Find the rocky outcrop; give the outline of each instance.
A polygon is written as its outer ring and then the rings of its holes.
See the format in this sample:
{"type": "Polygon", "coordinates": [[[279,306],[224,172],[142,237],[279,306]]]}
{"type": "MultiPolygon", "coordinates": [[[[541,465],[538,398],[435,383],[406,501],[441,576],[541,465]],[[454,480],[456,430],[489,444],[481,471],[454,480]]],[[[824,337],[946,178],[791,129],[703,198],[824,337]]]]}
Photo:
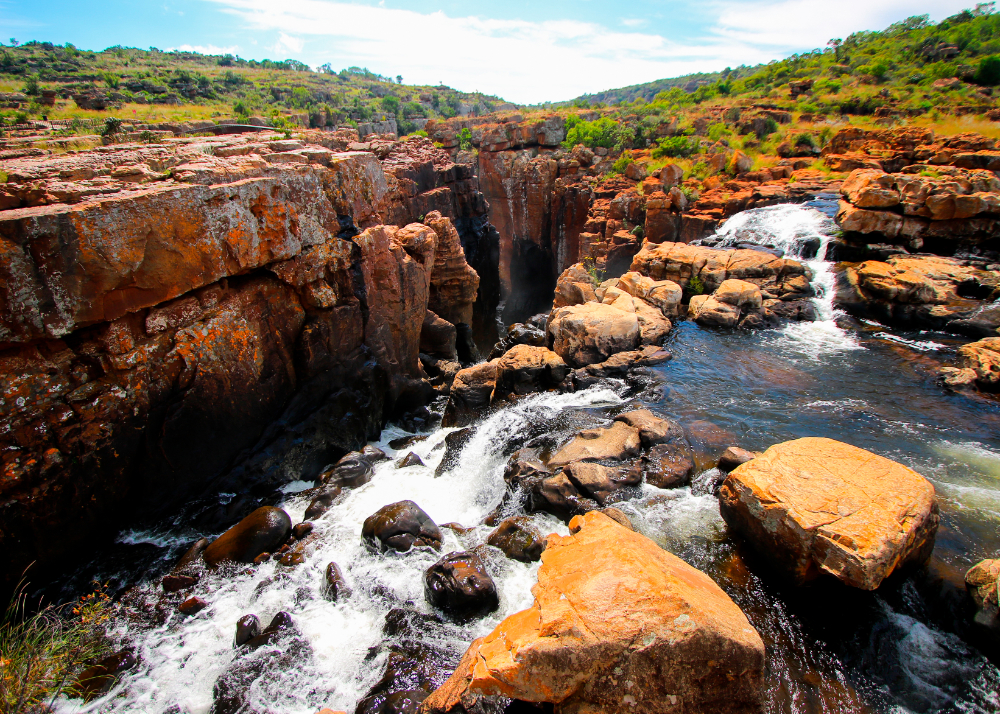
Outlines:
{"type": "Polygon", "coordinates": [[[749,540],[761,555],[799,584],[824,573],[833,576],[851,586],[874,591],[888,575],[907,564],[923,562],[931,553],[939,520],[938,509],[933,486],[916,472],[898,463],[856,447],[825,438],[804,438],[771,446],[764,453],[730,472],[719,492],[721,512],[729,527],[749,540]]]}
{"type": "Polygon", "coordinates": [[[897,254],[880,261],[868,261],[858,264],[838,265],[835,304],[852,314],[886,323],[949,331],[974,336],[993,336],[1000,325],[1000,307],[992,304],[1000,294],[1000,282],[995,271],[985,269],[982,263],[939,256],[897,254]]]}
{"type": "Polygon", "coordinates": [[[0,216],[0,372],[3,376],[0,499],[7,514],[0,542],[10,554],[2,576],[11,584],[35,560],[34,579],[44,578],[48,566],[87,551],[131,520],[154,515],[206,489],[225,487],[243,493],[253,484],[317,477],[325,466],[376,435],[389,415],[417,407],[433,395],[418,359],[422,327],[430,300],[457,319],[468,319],[477,281],[460,240],[487,209],[471,173],[462,179],[446,154],[422,164],[396,142],[344,153],[312,143],[256,136],[183,139],[143,146],[122,145],[60,156],[29,156],[4,163],[9,178],[0,216]],[[390,168],[430,166],[425,185],[415,181],[408,198],[416,200],[444,180],[453,199],[439,214],[399,200],[403,177],[390,168]],[[428,224],[382,225],[405,210],[425,212],[444,240],[428,224]]]}
{"type": "Polygon", "coordinates": [[[681,705],[685,711],[747,714],[761,711],[760,694],[764,660],[764,645],[741,611],[710,578],[631,530],[596,511],[571,521],[571,536],[549,536],[534,592],[534,606],[508,617],[492,633],[473,642],[449,680],[424,701],[422,711],[435,714],[479,711],[494,696],[528,702],[554,704],[554,712],[675,712],[681,705]]]}
{"type": "Polygon", "coordinates": [[[984,391],[994,392],[1000,390],[1000,337],[990,337],[965,345],[958,349],[956,367],[942,367],[941,372],[944,383],[953,388],[975,387],[984,391]]]}

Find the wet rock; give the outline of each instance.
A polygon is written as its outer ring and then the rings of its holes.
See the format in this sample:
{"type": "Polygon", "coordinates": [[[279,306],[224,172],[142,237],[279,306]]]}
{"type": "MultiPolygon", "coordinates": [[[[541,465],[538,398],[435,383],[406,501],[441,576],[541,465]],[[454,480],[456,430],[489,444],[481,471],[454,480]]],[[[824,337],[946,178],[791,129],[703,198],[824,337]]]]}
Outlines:
{"type": "Polygon", "coordinates": [[[201,538],[192,545],[185,553],[174,567],[174,573],[178,574],[190,567],[199,563],[206,548],[210,545],[211,541],[207,538],[201,538]]]}
{"type": "Polygon", "coordinates": [[[364,447],[361,453],[363,457],[372,464],[376,464],[385,461],[390,460],[390,457],[377,447],[370,444],[364,447]]]}
{"type": "Polygon", "coordinates": [[[721,471],[726,473],[730,472],[739,466],[756,458],[757,454],[739,447],[731,446],[724,451],[719,460],[717,468],[721,471]]]}
{"type": "Polygon", "coordinates": [[[490,405],[497,378],[497,360],[481,363],[459,371],[452,384],[448,403],[442,422],[444,426],[465,426],[477,419],[490,405]]]}
{"type": "Polygon", "coordinates": [[[537,450],[530,448],[525,448],[517,451],[511,456],[505,469],[504,480],[513,488],[520,486],[526,486],[533,481],[538,481],[552,475],[552,471],[541,461],[537,450]]]}
{"type": "Polygon", "coordinates": [[[415,453],[411,451],[403,458],[396,463],[397,468],[405,468],[413,466],[425,466],[425,465],[421,458],[415,453]]]}
{"type": "Polygon", "coordinates": [[[965,574],[965,583],[967,589],[978,609],[976,617],[977,622],[989,626],[998,625],[998,617],[1000,617],[1000,559],[987,559],[976,564],[965,574]]]}
{"type": "Polygon", "coordinates": [[[692,447],[692,452],[696,468],[700,471],[714,467],[718,462],[720,455],[736,440],[735,436],[718,425],[708,420],[695,420],[685,424],[685,433],[692,447]]]}
{"type": "Polygon", "coordinates": [[[461,621],[480,617],[499,608],[499,599],[495,584],[479,557],[474,552],[450,552],[429,568],[424,574],[424,593],[429,603],[461,621]]]}
{"type": "Polygon", "coordinates": [[[491,696],[557,705],[560,711],[587,711],[613,714],[678,711],[678,701],[693,712],[708,711],[724,714],[759,712],[765,651],[763,643],[742,612],[712,580],[641,535],[596,512],[572,520],[570,537],[550,536],[534,592],[534,606],[508,617],[490,634],[474,641],[451,677],[423,703],[428,714],[463,711],[468,705],[488,706],[491,696]]]}
{"type": "Polygon", "coordinates": [[[926,479],[905,466],[853,446],[825,438],[803,438],[771,446],[763,454],[735,469],[726,479],[719,492],[721,514],[731,529],[747,538],[758,551],[798,584],[826,573],[854,587],[873,591],[894,571],[906,564],[923,562],[931,553],[939,520],[934,488],[926,479]]]}
{"type": "Polygon", "coordinates": [[[224,561],[231,561],[239,563],[251,563],[257,555],[263,552],[272,552],[288,539],[292,526],[290,517],[282,509],[267,506],[259,508],[227,531],[206,548],[203,555],[206,563],[211,567],[215,567],[224,561]]]}
{"type": "Polygon", "coordinates": [[[138,660],[133,650],[127,649],[104,658],[96,664],[86,668],[81,672],[73,688],[84,700],[88,702],[109,691],[123,673],[137,666],[138,660]]]}
{"type": "Polygon", "coordinates": [[[508,518],[502,521],[499,525],[487,538],[487,544],[499,548],[510,558],[524,562],[531,562],[538,561],[544,548],[544,540],[541,534],[531,523],[529,519],[522,516],[508,518]]]}
{"type": "Polygon", "coordinates": [[[448,434],[445,438],[445,451],[439,464],[435,470],[435,477],[441,476],[446,471],[455,466],[462,451],[474,433],[472,429],[467,427],[456,430],[448,434]]]}
{"type": "Polygon", "coordinates": [[[639,466],[612,468],[593,463],[579,461],[566,465],[564,471],[576,488],[584,495],[593,499],[602,507],[615,500],[619,500],[628,493],[622,490],[640,485],[642,478],[642,474],[639,466]]]}
{"type": "Polygon", "coordinates": [[[389,443],[389,447],[398,451],[417,443],[426,439],[426,435],[417,434],[417,435],[406,436],[391,440],[389,443]]]}
{"type": "Polygon", "coordinates": [[[633,350],[639,345],[640,335],[639,323],[634,313],[626,312],[605,304],[588,302],[584,304],[559,308],[553,311],[547,330],[552,350],[570,365],[578,367],[604,362],[613,354],[633,350]]]}
{"type": "Polygon", "coordinates": [[[192,596],[181,603],[178,607],[178,611],[187,616],[193,616],[208,606],[208,602],[201,598],[196,596],[192,596]]]}
{"type": "Polygon", "coordinates": [[[350,452],[342,458],[333,466],[322,473],[317,479],[317,484],[337,485],[347,488],[355,488],[369,482],[374,474],[373,464],[360,452],[350,452]]]}
{"type": "Polygon", "coordinates": [[[315,548],[318,544],[318,534],[311,534],[293,544],[287,544],[278,552],[282,553],[279,561],[282,566],[289,567],[294,567],[300,565],[305,562],[309,555],[315,548]]]}
{"type": "Polygon", "coordinates": [[[165,592],[171,593],[192,587],[199,581],[197,577],[182,575],[168,575],[162,579],[162,586],[165,592]]]}
{"type": "Polygon", "coordinates": [[[556,452],[548,461],[550,467],[564,466],[575,461],[592,460],[622,460],[638,454],[641,446],[639,430],[617,420],[611,427],[585,430],[556,452]]]}
{"type": "Polygon", "coordinates": [[[956,367],[945,367],[940,370],[945,384],[952,388],[973,387],[986,391],[1000,391],[1000,337],[990,337],[965,345],[958,349],[956,367]]]}
{"type": "Polygon", "coordinates": [[[314,530],[314,524],[308,521],[304,521],[295,525],[292,530],[292,536],[298,540],[302,540],[314,530]]]}
{"type": "Polygon", "coordinates": [[[268,626],[259,633],[246,641],[246,646],[251,650],[255,650],[261,647],[270,645],[285,635],[295,633],[296,629],[294,622],[290,614],[284,611],[279,611],[272,619],[268,626]]]}
{"type": "Polygon", "coordinates": [[[692,451],[686,440],[682,438],[674,443],[659,444],[652,447],[642,456],[645,467],[646,482],[655,487],[666,489],[680,487],[689,483],[695,469],[695,464],[692,451]]]}
{"type": "Polygon", "coordinates": [[[567,522],[573,517],[599,508],[599,504],[593,499],[582,493],[565,473],[561,472],[552,476],[533,482],[529,482],[529,510],[534,511],[544,511],[550,513],[567,522]]]}
{"type": "Polygon", "coordinates": [[[399,552],[406,552],[412,547],[423,547],[440,548],[442,540],[441,532],[427,514],[413,501],[406,500],[385,506],[364,521],[362,532],[362,539],[368,549],[374,552],[385,552],[391,550],[399,552]]]}
{"type": "Polygon", "coordinates": [[[323,486],[310,502],[304,514],[304,518],[311,520],[315,520],[324,514],[332,505],[335,500],[342,492],[341,485],[323,486]]]}
{"type": "Polygon", "coordinates": [[[631,521],[623,511],[617,508],[611,507],[601,508],[599,512],[607,516],[621,525],[629,529],[634,531],[635,529],[631,521]]]}
{"type": "Polygon", "coordinates": [[[572,376],[573,383],[576,389],[582,389],[598,383],[603,380],[611,378],[625,378],[637,368],[650,366],[670,360],[672,357],[671,353],[655,346],[647,346],[641,350],[617,353],[604,362],[590,365],[573,371],[572,376]]]}
{"type": "Polygon", "coordinates": [[[616,416],[615,421],[622,422],[638,430],[641,443],[643,448],[648,448],[656,444],[671,443],[684,439],[683,429],[676,423],[662,418],[645,409],[624,412],[616,416]]]}
{"type": "Polygon", "coordinates": [[[457,333],[454,325],[428,309],[421,329],[420,338],[420,352],[425,354],[444,359],[454,361],[458,359],[457,346],[457,333]]]}
{"type": "Polygon", "coordinates": [[[555,388],[564,380],[569,373],[570,369],[559,355],[547,348],[527,345],[516,345],[496,361],[497,367],[497,377],[492,401],[508,398],[512,395],[523,395],[555,388]]]}
{"type": "Polygon", "coordinates": [[[260,620],[255,614],[246,614],[237,621],[236,632],[234,642],[236,647],[241,647],[261,633],[260,620]]]}
{"type": "Polygon", "coordinates": [[[322,589],[323,597],[331,602],[335,602],[352,594],[352,590],[347,583],[338,565],[334,562],[330,562],[325,570],[324,581],[322,589]]]}

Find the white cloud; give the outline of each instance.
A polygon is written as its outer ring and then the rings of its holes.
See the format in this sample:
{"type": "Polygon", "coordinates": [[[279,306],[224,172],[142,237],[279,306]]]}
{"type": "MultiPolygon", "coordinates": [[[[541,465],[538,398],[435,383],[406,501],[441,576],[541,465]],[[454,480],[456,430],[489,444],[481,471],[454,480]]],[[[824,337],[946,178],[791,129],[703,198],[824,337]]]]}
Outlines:
{"type": "MultiPolygon", "coordinates": [[[[402,74],[410,84],[436,84],[440,81],[466,91],[477,90],[525,103],[572,98],[581,94],[695,72],[719,70],[727,66],[751,65],[826,44],[827,39],[861,29],[879,29],[910,15],[931,12],[936,18],[959,10],[970,0],[842,0],[832,13],[826,0],[782,0],[778,2],[710,0],[705,3],[718,20],[700,36],[677,41],[638,28],[643,20],[623,19],[624,32],[572,19],[541,21],[494,19],[475,16],[451,17],[440,11],[429,13],[328,0],[211,0],[244,20],[251,29],[279,33],[279,41],[267,49],[317,66],[329,61],[336,66],[365,66],[384,75],[402,74]],[[302,55],[308,37],[310,51],[302,55]]],[[[662,29],[669,32],[669,20],[662,29]]]]}
{"type": "Polygon", "coordinates": [[[186,44],[175,47],[166,48],[167,52],[175,51],[190,52],[195,52],[207,55],[213,55],[238,54],[239,50],[239,46],[220,47],[212,44],[204,45],[193,45],[186,44]]]}
{"type": "Polygon", "coordinates": [[[631,28],[642,27],[648,23],[648,19],[636,18],[627,18],[621,20],[621,24],[631,28]]]}

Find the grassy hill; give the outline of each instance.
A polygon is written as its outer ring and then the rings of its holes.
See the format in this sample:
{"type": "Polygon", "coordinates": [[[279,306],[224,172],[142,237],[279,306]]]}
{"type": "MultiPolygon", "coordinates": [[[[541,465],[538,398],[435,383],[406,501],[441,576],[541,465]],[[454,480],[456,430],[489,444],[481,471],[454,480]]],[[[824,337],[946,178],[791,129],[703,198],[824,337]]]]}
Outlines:
{"type": "Polygon", "coordinates": [[[17,46],[0,46],[0,92],[24,94],[24,100],[13,97],[0,98],[0,119],[8,124],[45,116],[51,119],[105,117],[111,115],[147,122],[261,117],[278,125],[334,126],[396,118],[401,133],[413,132],[423,119],[485,113],[505,105],[498,97],[463,92],[444,86],[414,86],[402,84],[403,77],[384,77],[355,66],[337,72],[327,64],[315,71],[298,61],[245,60],[229,55],[217,56],[122,47],[112,47],[100,52],[82,51],[69,44],[61,46],[50,43],[30,42],[17,46]],[[73,99],[80,96],[83,106],[73,99]]]}
{"type": "Polygon", "coordinates": [[[994,3],[982,3],[935,24],[930,22],[927,15],[915,16],[896,23],[882,31],[866,31],[831,40],[827,47],[755,67],[741,67],[715,74],[701,74],[631,86],[579,97],[569,104],[579,106],[657,101],[695,105],[714,100],[749,100],[812,113],[872,115],[882,106],[913,117],[935,110],[965,112],[994,104],[993,87],[1000,84],[1000,16],[994,13],[994,3]]]}

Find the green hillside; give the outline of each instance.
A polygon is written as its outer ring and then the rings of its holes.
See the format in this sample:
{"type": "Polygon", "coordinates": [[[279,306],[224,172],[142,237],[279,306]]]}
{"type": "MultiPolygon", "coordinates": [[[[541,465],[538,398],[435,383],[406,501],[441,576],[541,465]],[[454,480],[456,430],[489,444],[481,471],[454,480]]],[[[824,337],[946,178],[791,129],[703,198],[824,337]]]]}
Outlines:
{"type": "Polygon", "coordinates": [[[866,31],[831,40],[826,47],[754,67],[741,67],[715,74],[694,75],[616,89],[576,98],[571,104],[578,106],[656,101],[678,105],[699,104],[712,100],[749,100],[812,113],[870,115],[883,106],[912,117],[936,110],[965,112],[994,104],[993,87],[1000,83],[1000,16],[994,12],[994,3],[982,3],[935,24],[930,22],[927,15],[915,16],[896,23],[882,31],[866,31]]]}
{"type": "Polygon", "coordinates": [[[149,121],[262,117],[280,126],[286,122],[314,126],[353,124],[396,118],[401,133],[413,132],[423,119],[485,113],[505,105],[499,98],[477,93],[466,93],[444,86],[415,86],[403,84],[404,77],[384,77],[357,66],[337,71],[327,65],[315,71],[297,60],[270,61],[245,60],[231,55],[217,56],[122,47],[114,47],[98,52],[80,50],[71,45],[31,42],[18,45],[0,45],[0,92],[8,93],[0,102],[0,119],[9,124],[45,116],[52,118],[118,116],[149,121]]]}

